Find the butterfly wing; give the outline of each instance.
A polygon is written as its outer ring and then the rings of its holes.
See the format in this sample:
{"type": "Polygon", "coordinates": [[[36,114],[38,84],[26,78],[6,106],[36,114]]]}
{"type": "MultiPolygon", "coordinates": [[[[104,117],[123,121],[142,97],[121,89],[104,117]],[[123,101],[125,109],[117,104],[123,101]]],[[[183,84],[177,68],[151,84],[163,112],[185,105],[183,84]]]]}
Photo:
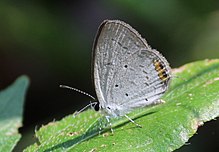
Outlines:
{"type": "Polygon", "coordinates": [[[162,96],[167,89],[169,83],[170,77],[170,68],[167,61],[160,53],[155,50],[152,50],[145,40],[139,35],[137,31],[127,24],[121,21],[115,20],[105,20],[101,25],[97,34],[96,39],[94,45],[93,57],[94,57],[93,69],[94,77],[94,83],[96,92],[101,108],[105,109],[108,108],[112,108],[111,112],[114,115],[122,115],[128,112],[134,108],[149,105],[153,103],[162,96]]]}

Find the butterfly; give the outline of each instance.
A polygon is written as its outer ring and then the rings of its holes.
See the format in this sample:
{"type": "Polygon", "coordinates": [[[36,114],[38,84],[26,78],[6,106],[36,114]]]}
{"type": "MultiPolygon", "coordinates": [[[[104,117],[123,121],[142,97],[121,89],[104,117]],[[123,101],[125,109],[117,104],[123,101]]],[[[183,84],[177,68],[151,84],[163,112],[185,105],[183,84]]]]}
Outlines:
{"type": "MultiPolygon", "coordinates": [[[[93,81],[95,88],[97,98],[100,103],[91,103],[96,110],[101,110],[101,112],[105,114],[108,122],[111,117],[117,117],[124,116],[137,125],[140,126],[126,115],[136,108],[138,108],[160,103],[160,98],[168,89],[171,78],[171,69],[166,59],[156,50],[151,48],[136,30],[129,25],[122,21],[116,20],[105,20],[100,26],[96,35],[93,47],[93,61],[92,65],[93,77],[93,81]]],[[[76,91],[81,92],[77,88],[76,91]]]]}

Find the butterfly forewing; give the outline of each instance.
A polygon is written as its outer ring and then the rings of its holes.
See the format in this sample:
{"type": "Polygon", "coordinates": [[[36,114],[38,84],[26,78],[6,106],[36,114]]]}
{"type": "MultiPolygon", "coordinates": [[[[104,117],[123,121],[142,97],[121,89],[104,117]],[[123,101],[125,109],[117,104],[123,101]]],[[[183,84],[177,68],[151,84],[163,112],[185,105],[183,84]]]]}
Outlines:
{"type": "Polygon", "coordinates": [[[107,20],[102,23],[99,29],[95,42],[94,47],[94,61],[93,65],[94,79],[95,88],[98,99],[100,103],[100,107],[105,108],[111,105],[115,105],[119,107],[123,106],[121,113],[127,113],[132,109],[138,107],[148,105],[152,103],[158,99],[166,91],[168,84],[170,76],[169,77],[170,69],[168,63],[164,57],[160,53],[155,50],[152,50],[146,42],[132,27],[125,23],[121,21],[113,20],[107,20]]]}

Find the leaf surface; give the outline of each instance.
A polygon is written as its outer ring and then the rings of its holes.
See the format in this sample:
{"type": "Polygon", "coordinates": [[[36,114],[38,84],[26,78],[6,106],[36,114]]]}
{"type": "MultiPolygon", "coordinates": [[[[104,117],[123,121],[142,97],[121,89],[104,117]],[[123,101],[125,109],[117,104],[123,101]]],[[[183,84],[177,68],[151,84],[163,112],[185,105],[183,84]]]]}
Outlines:
{"type": "Polygon", "coordinates": [[[21,76],[10,86],[4,90],[0,92],[0,151],[3,152],[7,152],[12,151],[15,146],[21,137],[21,136],[18,132],[18,128],[22,126],[22,120],[23,108],[25,97],[26,91],[29,84],[29,79],[25,76],[21,76]]]}
{"type": "Polygon", "coordinates": [[[155,152],[172,151],[181,147],[194,135],[198,128],[200,126],[204,124],[204,122],[214,119],[219,116],[219,60],[205,60],[187,64],[177,69],[173,69],[173,78],[169,90],[162,98],[166,103],[154,106],[137,109],[128,115],[135,121],[143,127],[141,129],[123,117],[111,120],[114,134],[111,133],[109,125],[101,114],[91,110],[83,112],[76,116],[70,115],[57,122],[52,122],[47,125],[40,128],[36,133],[39,143],[29,146],[25,151],[85,151],[83,152],[98,151],[116,152],[123,151],[155,152]]]}

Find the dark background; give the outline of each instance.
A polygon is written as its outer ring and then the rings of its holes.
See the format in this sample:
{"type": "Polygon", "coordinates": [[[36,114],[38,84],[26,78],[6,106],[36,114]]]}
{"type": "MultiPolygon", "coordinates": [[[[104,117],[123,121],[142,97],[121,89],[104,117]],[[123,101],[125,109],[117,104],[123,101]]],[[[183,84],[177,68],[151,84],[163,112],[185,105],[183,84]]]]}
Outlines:
{"type": "MultiPolygon", "coordinates": [[[[218,0],[172,0],[158,1],[140,0],[136,1],[126,0],[113,0],[109,1],[93,0],[82,0],[78,1],[66,0],[59,1],[55,0],[51,1],[47,0],[30,1],[26,0],[14,1],[16,0],[1,0],[0,5],[0,89],[4,88],[13,82],[20,75],[25,74],[29,76],[31,80],[31,84],[27,94],[24,112],[24,127],[20,129],[23,136],[15,151],[20,151],[21,149],[34,142],[34,129],[53,120],[57,120],[80,109],[89,103],[90,99],[82,94],[68,90],[59,88],[59,84],[66,84],[81,89],[95,96],[91,78],[91,53],[93,41],[99,24],[105,19],[118,19],[126,22],[139,31],[152,47],[160,51],[167,59],[173,68],[177,67],[186,63],[207,58],[219,58],[219,4],[218,0]]],[[[198,133],[190,139],[188,143],[178,151],[182,152],[187,151],[213,151],[217,148],[219,141],[219,120],[209,122],[199,128],[198,133]]]]}

